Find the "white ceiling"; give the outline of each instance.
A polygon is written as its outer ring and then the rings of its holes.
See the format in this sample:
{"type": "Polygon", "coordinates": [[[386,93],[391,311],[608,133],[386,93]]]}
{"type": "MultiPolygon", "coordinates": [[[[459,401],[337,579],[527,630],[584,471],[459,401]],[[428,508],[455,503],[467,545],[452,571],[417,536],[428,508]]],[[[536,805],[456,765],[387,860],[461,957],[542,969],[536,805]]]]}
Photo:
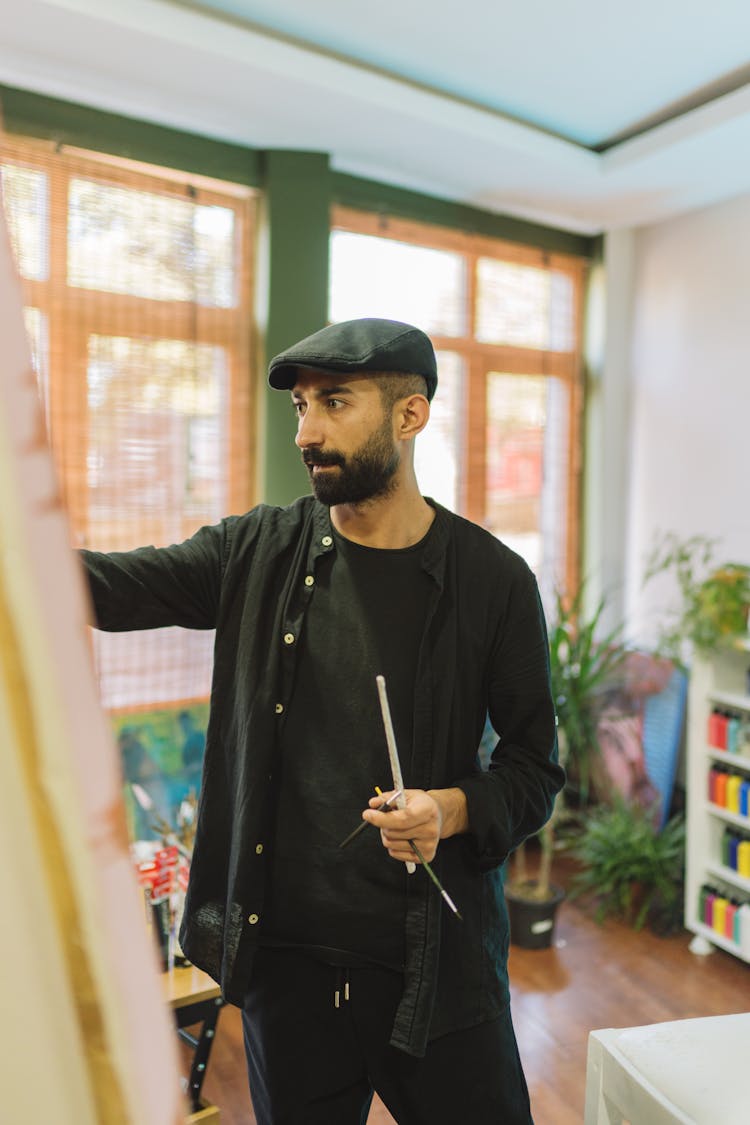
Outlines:
{"type": "Polygon", "coordinates": [[[750,191],[750,0],[605,0],[383,0],[370,5],[350,0],[204,0],[203,5],[167,0],[0,0],[0,82],[250,146],[326,151],[335,169],[584,233],[648,223],[750,191]]]}

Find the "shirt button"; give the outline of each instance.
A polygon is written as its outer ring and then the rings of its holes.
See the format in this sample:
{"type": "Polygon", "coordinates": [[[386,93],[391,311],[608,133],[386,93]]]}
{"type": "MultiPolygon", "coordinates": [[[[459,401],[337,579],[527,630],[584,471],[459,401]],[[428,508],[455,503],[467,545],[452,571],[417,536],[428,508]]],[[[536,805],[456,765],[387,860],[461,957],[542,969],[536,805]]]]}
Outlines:
{"type": "Polygon", "coordinates": [[[255,913],[249,914],[248,920],[249,924],[254,925],[258,923],[260,917],[255,913]]]}
{"type": "Polygon", "coordinates": [[[325,535],[321,541],[323,546],[327,547],[331,546],[333,541],[331,536],[325,535]]]}
{"type": "Polygon", "coordinates": [[[280,714],[284,711],[284,707],[282,703],[277,703],[275,706],[275,710],[276,714],[280,714]]]}
{"type": "Polygon", "coordinates": [[[286,645],[290,645],[294,643],[295,637],[293,633],[289,632],[284,635],[283,641],[286,645]]]}
{"type": "Polygon", "coordinates": [[[311,587],[314,583],[314,575],[307,575],[304,580],[306,586],[311,587]]]}
{"type": "Polygon", "coordinates": [[[264,847],[264,846],[260,843],[256,845],[255,851],[257,855],[261,855],[263,853],[264,847]]]}

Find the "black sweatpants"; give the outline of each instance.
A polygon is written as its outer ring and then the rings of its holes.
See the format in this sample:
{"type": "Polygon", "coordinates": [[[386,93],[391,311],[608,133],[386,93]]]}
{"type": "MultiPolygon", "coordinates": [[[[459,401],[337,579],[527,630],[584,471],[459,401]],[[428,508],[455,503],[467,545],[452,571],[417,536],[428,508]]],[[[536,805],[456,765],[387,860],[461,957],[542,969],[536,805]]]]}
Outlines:
{"type": "Polygon", "coordinates": [[[338,969],[293,951],[261,949],[256,957],[251,984],[244,1004],[243,1023],[251,1096],[259,1125],[364,1125],[375,1090],[399,1125],[532,1125],[527,1091],[509,1011],[492,1021],[432,1040],[423,1059],[414,1058],[388,1045],[402,987],[401,975],[378,967],[338,969]]]}

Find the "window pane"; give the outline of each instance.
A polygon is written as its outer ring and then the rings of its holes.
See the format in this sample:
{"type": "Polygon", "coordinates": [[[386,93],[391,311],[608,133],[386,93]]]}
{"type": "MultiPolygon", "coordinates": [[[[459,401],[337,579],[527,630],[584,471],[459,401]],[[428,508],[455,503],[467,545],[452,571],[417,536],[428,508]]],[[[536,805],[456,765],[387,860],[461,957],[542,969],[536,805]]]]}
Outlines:
{"type": "Polygon", "coordinates": [[[210,690],[214,636],[214,631],[199,631],[170,627],[150,631],[146,634],[137,632],[112,633],[92,631],[91,638],[102,706],[106,709],[141,709],[145,702],[153,703],[206,698],[210,690]]]}
{"type": "MultiPolygon", "coordinates": [[[[24,315],[34,365],[49,416],[49,431],[74,543],[106,551],[179,541],[231,511],[244,511],[253,502],[253,389],[246,308],[252,307],[252,261],[244,258],[254,223],[254,192],[217,182],[193,191],[189,177],[170,170],[107,160],[103,154],[88,155],[4,135],[0,158],[4,209],[21,274],[24,315]]],[[[180,714],[209,696],[214,638],[211,630],[162,629],[139,633],[91,633],[103,706],[118,711],[118,723],[135,727],[158,768],[148,789],[160,814],[174,824],[175,797],[184,781],[180,714]],[[154,727],[157,705],[171,721],[154,727]]]]}
{"type": "Polygon", "coordinates": [[[391,239],[334,230],[331,235],[329,315],[332,322],[367,316],[380,317],[413,323],[428,333],[462,337],[465,333],[465,269],[461,255],[446,251],[416,246],[391,239]]]}
{"type": "Polygon", "coordinates": [[[1,166],[2,191],[11,243],[21,276],[30,280],[45,280],[48,275],[48,182],[46,173],[16,164],[6,163],[1,166]]]}
{"type": "Polygon", "coordinates": [[[229,208],[201,205],[166,195],[103,184],[88,179],[74,178],[70,184],[68,211],[68,283],[73,286],[160,300],[193,301],[200,305],[227,308],[236,305],[234,212],[229,208]]]}
{"type": "Polygon", "coordinates": [[[568,441],[569,413],[569,390],[561,380],[543,376],[491,373],[487,377],[487,527],[525,559],[537,575],[545,596],[564,578],[567,534],[569,464],[568,441]]]}
{"type": "Polygon", "coordinates": [[[160,339],[150,340],[92,335],[89,340],[88,369],[89,434],[87,464],[91,540],[102,550],[124,549],[145,542],[160,544],[179,541],[200,522],[216,522],[226,511],[226,472],[223,462],[227,446],[226,427],[227,365],[225,349],[178,340],[160,339]]]}
{"type": "Polygon", "coordinates": [[[437,352],[439,378],[437,391],[431,405],[431,415],[427,428],[416,438],[415,451],[415,468],[421,491],[453,511],[457,509],[459,469],[461,452],[462,412],[464,369],[463,359],[457,354],[450,352],[437,352]]]}
{"type": "Polygon", "coordinates": [[[573,348],[573,281],[567,274],[488,258],[480,258],[477,264],[477,291],[476,338],[484,343],[567,351],[573,348]]]}

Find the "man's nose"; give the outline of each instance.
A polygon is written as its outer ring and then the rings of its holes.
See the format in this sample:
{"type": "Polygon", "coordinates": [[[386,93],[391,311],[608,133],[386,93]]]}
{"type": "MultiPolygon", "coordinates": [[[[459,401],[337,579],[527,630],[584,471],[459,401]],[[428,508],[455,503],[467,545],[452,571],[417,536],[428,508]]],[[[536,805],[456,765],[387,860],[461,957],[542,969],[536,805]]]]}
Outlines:
{"type": "Polygon", "coordinates": [[[308,407],[304,414],[299,416],[295,442],[300,449],[321,445],[323,440],[322,428],[318,412],[308,407]]]}

